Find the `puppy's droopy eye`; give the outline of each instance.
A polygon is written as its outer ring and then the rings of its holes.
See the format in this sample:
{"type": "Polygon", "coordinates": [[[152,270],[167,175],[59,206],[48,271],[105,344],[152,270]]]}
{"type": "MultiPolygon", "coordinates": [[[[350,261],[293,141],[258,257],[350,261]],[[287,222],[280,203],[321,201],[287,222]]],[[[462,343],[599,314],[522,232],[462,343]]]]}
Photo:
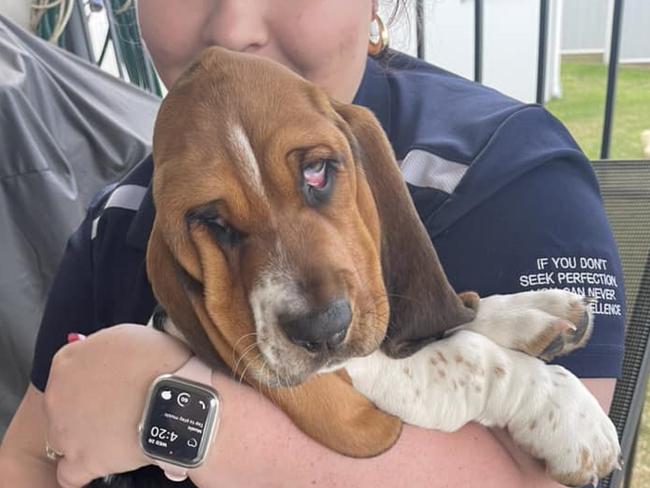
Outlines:
{"type": "Polygon", "coordinates": [[[302,166],[302,190],[308,204],[315,207],[319,207],[327,203],[331,196],[337,169],[338,160],[323,158],[308,163],[302,166]]]}
{"type": "Polygon", "coordinates": [[[218,217],[208,218],[204,219],[204,223],[218,227],[219,227],[224,230],[228,229],[229,227],[228,223],[222,217],[216,216],[218,217]]]}
{"type": "Polygon", "coordinates": [[[303,170],[303,174],[305,182],[308,186],[318,189],[324,188],[327,183],[327,160],[321,160],[313,164],[306,166],[303,170]]]}
{"type": "Polygon", "coordinates": [[[208,204],[192,211],[188,215],[188,220],[190,224],[195,223],[203,226],[209,230],[219,244],[233,247],[241,243],[246,236],[234,228],[222,217],[217,212],[213,204],[208,204]]]}
{"type": "Polygon", "coordinates": [[[241,243],[244,237],[245,236],[231,226],[221,217],[215,217],[202,220],[202,224],[208,228],[212,233],[217,241],[222,245],[226,245],[230,247],[234,247],[241,243]]]}

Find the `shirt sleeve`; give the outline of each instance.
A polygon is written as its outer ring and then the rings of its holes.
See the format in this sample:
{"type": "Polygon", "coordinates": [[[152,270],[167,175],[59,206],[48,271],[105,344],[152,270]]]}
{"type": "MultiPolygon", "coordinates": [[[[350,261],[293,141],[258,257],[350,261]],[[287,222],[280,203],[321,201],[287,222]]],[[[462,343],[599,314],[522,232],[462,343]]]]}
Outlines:
{"type": "MultiPolygon", "coordinates": [[[[590,163],[576,147],[545,148],[543,159],[529,155],[536,148],[523,146],[512,134],[522,130],[521,124],[512,124],[515,128],[501,127],[498,135],[482,153],[500,155],[499,145],[509,145],[508,152],[515,155],[519,149],[528,161],[537,161],[522,172],[517,160],[501,161],[487,161],[479,159],[472,165],[500,165],[499,171],[508,172],[503,166],[512,166],[516,176],[495,191],[486,192],[478,179],[473,187],[465,187],[463,191],[478,203],[460,215],[450,219],[443,206],[438,213],[453,223],[441,229],[433,219],[425,220],[445,271],[457,291],[474,290],[484,296],[558,287],[598,299],[593,307],[595,318],[594,333],[586,346],[556,361],[582,377],[618,377],[621,370],[625,317],[625,292],[619,255],[604,210],[596,178],[590,163]]],[[[527,131],[540,130],[566,131],[551,115],[543,115],[544,124],[527,127],[527,131]]],[[[465,198],[452,193],[450,200],[465,198]]]]}
{"type": "Polygon", "coordinates": [[[31,374],[31,382],[41,391],[45,390],[53,356],[67,341],[68,332],[76,332],[87,334],[92,332],[91,328],[94,321],[91,234],[92,217],[90,212],[78,229],[69,239],[60,265],[54,280],[45,308],[37,338],[31,374]]]}

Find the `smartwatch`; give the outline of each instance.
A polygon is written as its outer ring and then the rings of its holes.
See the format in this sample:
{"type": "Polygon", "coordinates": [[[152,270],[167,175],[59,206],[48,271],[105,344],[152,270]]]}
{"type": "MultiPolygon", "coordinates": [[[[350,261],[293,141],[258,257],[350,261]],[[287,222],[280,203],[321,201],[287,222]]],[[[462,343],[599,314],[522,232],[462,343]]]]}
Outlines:
{"type": "Polygon", "coordinates": [[[200,466],[205,459],[218,425],[220,414],[220,399],[218,393],[210,386],[212,370],[193,355],[176,373],[162,375],[155,379],[149,389],[147,400],[139,427],[140,444],[144,453],[163,469],[167,478],[173,481],[184,481],[187,477],[187,469],[200,466]]]}

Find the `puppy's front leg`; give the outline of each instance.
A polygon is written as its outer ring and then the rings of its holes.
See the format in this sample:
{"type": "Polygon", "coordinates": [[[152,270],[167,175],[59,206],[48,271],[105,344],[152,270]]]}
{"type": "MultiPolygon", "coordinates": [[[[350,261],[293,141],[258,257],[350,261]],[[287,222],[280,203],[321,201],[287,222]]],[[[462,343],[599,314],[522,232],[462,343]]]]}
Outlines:
{"type": "Polygon", "coordinates": [[[463,330],[470,330],[486,336],[496,343],[508,348],[515,349],[546,360],[568,353],[586,344],[593,328],[593,314],[591,308],[592,299],[563,290],[548,290],[524,292],[508,295],[495,295],[483,298],[479,302],[474,320],[460,327],[463,330]]]}
{"type": "Polygon", "coordinates": [[[518,445],[535,457],[546,462],[547,470],[553,478],[565,484],[582,485],[607,474],[616,467],[620,450],[615,428],[592,395],[577,378],[560,366],[549,366],[526,354],[499,346],[483,335],[468,331],[459,331],[451,337],[431,344],[406,359],[393,360],[378,352],[367,358],[356,359],[345,365],[355,387],[382,409],[418,426],[452,432],[473,420],[485,425],[507,428],[518,445]]]}

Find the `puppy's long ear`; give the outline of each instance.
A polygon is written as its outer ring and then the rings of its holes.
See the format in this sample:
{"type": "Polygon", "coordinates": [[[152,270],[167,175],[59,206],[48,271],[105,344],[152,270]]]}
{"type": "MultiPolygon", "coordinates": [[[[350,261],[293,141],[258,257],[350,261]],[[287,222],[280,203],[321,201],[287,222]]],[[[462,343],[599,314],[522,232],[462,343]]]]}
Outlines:
{"type": "Polygon", "coordinates": [[[372,113],[365,108],[353,105],[344,105],[333,102],[334,108],[345,121],[352,149],[362,166],[373,196],[379,216],[382,236],[381,247],[382,270],[390,306],[390,317],[387,336],[381,348],[391,357],[404,357],[412,354],[428,343],[441,337],[445,331],[473,319],[477,302],[475,294],[457,295],[448,282],[429,237],[419,218],[396,162],[392,148],[380,125],[372,113]]]}
{"type": "Polygon", "coordinates": [[[146,257],[147,273],[156,299],[163,307],[168,315],[187,341],[193,352],[205,362],[216,369],[227,369],[226,365],[216,355],[209,339],[191,303],[190,294],[201,296],[203,292],[201,284],[197,282],[177,264],[163,237],[162,231],[155,222],[149,239],[146,257]]]}

